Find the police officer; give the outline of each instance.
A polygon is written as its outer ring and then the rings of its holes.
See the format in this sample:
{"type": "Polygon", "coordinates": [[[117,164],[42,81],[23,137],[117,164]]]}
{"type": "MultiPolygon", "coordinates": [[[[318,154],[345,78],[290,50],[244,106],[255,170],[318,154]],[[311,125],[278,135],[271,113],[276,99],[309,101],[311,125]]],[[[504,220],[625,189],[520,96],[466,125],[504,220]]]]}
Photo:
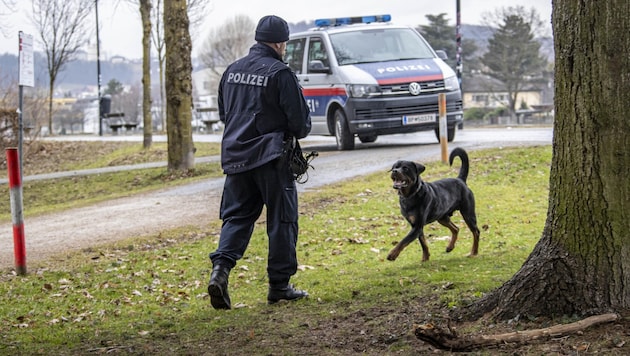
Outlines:
{"type": "Polygon", "coordinates": [[[255,223],[265,205],[267,210],[267,233],[269,240],[267,272],[269,281],[268,300],[270,304],[283,300],[294,300],[306,297],[309,293],[294,288],[289,283],[290,277],[297,272],[296,246],[298,231],[297,193],[293,176],[283,158],[284,141],[289,137],[302,138],[307,136],[311,129],[310,113],[295,75],[282,60],[289,37],[288,24],[280,17],[271,15],[260,18],[255,34],[256,43],[250,49],[249,54],[228,66],[221,79],[218,92],[219,118],[225,125],[221,149],[222,167],[226,175],[220,211],[223,223],[217,250],[209,254],[213,267],[208,289],[212,306],[216,309],[231,309],[231,303],[228,292],[228,278],[230,271],[242,257],[249,243],[255,223]]]}

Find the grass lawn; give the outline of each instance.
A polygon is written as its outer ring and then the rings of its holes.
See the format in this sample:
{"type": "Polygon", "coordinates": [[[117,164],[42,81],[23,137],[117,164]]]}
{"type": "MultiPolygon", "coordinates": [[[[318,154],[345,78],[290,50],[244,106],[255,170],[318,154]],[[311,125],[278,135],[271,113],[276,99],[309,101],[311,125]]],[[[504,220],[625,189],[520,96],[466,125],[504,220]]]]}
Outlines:
{"type": "MultiPolygon", "coordinates": [[[[5,270],[0,278],[0,354],[218,354],[258,355],[349,354],[418,354],[433,352],[433,348],[416,339],[411,331],[414,324],[447,317],[449,310],[468,304],[508,279],[518,270],[540,237],[546,216],[551,147],[496,149],[469,152],[471,166],[468,182],[476,196],[478,221],[481,231],[480,256],[468,258],[473,237],[457,212],[452,219],[460,228],[460,238],[454,252],[445,253],[448,230],[436,223],[425,227],[432,259],[422,264],[420,244],[409,245],[395,262],[386,261],[387,252],[408,232],[409,226],[399,213],[398,198],[387,175],[381,172],[300,195],[300,234],[298,244],[299,271],[291,281],[311,294],[307,300],[270,306],[266,304],[267,281],[266,274],[267,241],[263,217],[258,223],[246,254],[230,274],[230,291],[233,307],[231,311],[216,311],[211,308],[206,288],[211,266],[207,255],[216,248],[221,222],[216,221],[201,229],[186,227],[73,253],[29,268],[32,273],[22,277],[5,270]]],[[[427,169],[422,179],[428,181],[457,176],[458,166],[451,168],[439,162],[425,162],[427,169]]],[[[470,331],[494,326],[470,325],[470,331]]],[[[545,353],[534,348],[533,354],[545,353]]]]}

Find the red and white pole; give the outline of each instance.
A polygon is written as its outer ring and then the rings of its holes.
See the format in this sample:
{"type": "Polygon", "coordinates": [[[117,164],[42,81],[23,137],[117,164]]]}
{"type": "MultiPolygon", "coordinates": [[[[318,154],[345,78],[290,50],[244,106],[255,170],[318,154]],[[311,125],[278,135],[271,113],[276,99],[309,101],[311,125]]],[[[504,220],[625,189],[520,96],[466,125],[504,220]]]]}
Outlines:
{"type": "Polygon", "coordinates": [[[24,230],[23,209],[22,184],[21,180],[20,161],[17,148],[7,148],[6,153],[10,193],[10,199],[12,215],[15,261],[17,275],[26,275],[26,255],[24,230]]]}

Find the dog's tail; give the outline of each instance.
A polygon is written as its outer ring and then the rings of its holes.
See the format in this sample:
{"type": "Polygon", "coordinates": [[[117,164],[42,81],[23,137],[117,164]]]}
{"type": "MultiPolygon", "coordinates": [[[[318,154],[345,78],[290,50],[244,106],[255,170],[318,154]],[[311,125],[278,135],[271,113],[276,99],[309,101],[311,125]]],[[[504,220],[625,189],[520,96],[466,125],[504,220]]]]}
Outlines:
{"type": "Polygon", "coordinates": [[[449,164],[452,166],[455,157],[459,157],[462,162],[459,173],[458,178],[466,182],[469,170],[469,161],[468,156],[465,150],[459,147],[453,149],[449,157],[449,164]]]}

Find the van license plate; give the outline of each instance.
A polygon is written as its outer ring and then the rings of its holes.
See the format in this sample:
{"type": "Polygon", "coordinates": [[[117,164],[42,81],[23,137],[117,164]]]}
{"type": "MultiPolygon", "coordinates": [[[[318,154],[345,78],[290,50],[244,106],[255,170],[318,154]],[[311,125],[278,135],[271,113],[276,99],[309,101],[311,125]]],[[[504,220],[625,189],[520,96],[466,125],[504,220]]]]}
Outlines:
{"type": "Polygon", "coordinates": [[[436,118],[436,114],[424,114],[422,115],[414,115],[404,116],[402,117],[402,121],[403,125],[420,124],[422,123],[435,122],[436,118]]]}

